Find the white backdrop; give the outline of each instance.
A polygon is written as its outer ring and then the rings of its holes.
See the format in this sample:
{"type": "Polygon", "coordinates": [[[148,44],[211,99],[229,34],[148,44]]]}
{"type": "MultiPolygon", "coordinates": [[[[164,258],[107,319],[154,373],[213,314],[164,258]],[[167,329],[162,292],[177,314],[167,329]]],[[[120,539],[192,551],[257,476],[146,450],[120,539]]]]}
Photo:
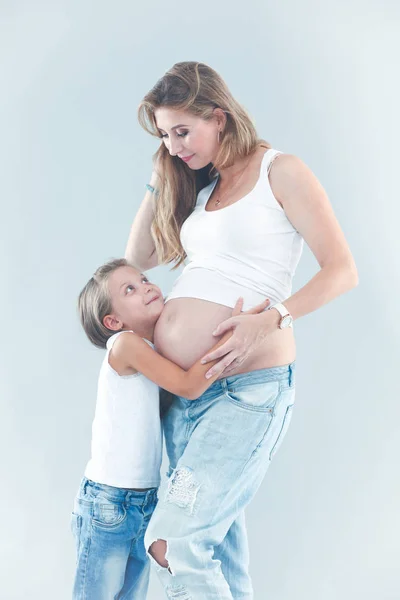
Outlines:
{"type": "MultiPolygon", "coordinates": [[[[69,513],[88,456],[98,371],[103,353],[91,347],[80,328],[76,313],[76,296],[95,268],[108,258],[123,255],[131,221],[142,199],[157,142],[140,129],[135,110],[143,95],[174,62],[199,59],[216,69],[255,119],[259,134],[281,150],[299,155],[323,182],[355,256],[360,276],[359,288],[296,323],[298,347],[297,405],[289,432],[255,501],[247,512],[256,600],[399,600],[399,390],[398,377],[399,217],[398,174],[400,10],[398,3],[348,0],[256,1],[235,5],[227,1],[193,4],[157,0],[140,6],[128,1],[0,1],[0,175],[3,339],[0,366],[0,447],[2,459],[0,595],[5,600],[68,600],[74,568],[74,546],[69,529],[69,513]]],[[[295,279],[296,290],[315,273],[318,264],[306,248],[295,279]]],[[[176,274],[161,266],[150,273],[166,294],[176,274]]],[[[149,600],[162,598],[160,584],[152,577],[149,600]]]]}

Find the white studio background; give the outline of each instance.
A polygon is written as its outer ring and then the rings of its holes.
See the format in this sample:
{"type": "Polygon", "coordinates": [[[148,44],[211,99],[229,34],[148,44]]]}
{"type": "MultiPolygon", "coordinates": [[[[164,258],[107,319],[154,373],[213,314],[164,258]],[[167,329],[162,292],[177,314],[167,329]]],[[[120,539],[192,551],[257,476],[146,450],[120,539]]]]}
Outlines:
{"type": "MultiPolygon", "coordinates": [[[[227,1],[194,4],[156,1],[140,5],[127,1],[0,1],[0,167],[2,296],[1,313],[3,317],[0,374],[2,483],[1,508],[2,515],[0,597],[5,600],[68,600],[74,569],[74,546],[69,529],[69,517],[74,496],[88,456],[98,371],[103,353],[91,347],[81,331],[76,314],[76,296],[97,266],[109,258],[123,255],[131,222],[143,196],[157,142],[139,128],[135,111],[143,95],[170,66],[181,60],[200,60],[217,69],[255,120],[259,133],[276,148],[301,156],[324,184],[357,261],[361,283],[357,289],[296,323],[298,350],[297,408],[287,437],[247,515],[252,555],[251,568],[257,600],[399,600],[399,388],[398,379],[399,205],[398,182],[400,9],[398,3],[348,0],[256,1],[236,5],[227,1]]],[[[306,247],[293,287],[298,290],[315,272],[318,265],[306,247]]],[[[177,273],[159,266],[150,274],[167,293],[177,273]]],[[[149,600],[164,597],[155,576],[151,580],[149,600]]]]}

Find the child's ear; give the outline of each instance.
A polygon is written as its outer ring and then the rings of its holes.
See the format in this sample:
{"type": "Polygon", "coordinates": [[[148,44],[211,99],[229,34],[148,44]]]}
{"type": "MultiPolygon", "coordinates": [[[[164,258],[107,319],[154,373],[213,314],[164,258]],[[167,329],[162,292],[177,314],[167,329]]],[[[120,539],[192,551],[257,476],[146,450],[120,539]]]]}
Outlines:
{"type": "Polygon", "coordinates": [[[122,329],[123,325],[122,321],[121,321],[113,315],[106,315],[103,319],[103,325],[108,329],[114,331],[118,331],[122,329]]]}

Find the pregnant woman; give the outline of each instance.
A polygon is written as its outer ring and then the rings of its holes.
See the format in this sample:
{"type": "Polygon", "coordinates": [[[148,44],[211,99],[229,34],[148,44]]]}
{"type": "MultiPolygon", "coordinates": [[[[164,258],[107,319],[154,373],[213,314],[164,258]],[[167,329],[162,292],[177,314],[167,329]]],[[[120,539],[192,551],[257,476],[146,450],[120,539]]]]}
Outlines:
{"type": "Polygon", "coordinates": [[[220,358],[208,373],[220,375],[216,382],[196,401],[175,397],[163,421],[170,466],[168,488],[159,501],[144,540],[169,598],[184,600],[251,600],[253,593],[248,571],[248,550],[243,511],[254,496],[288,428],[294,404],[295,388],[295,344],[292,323],[357,285],[357,273],[353,258],[322,186],[300,158],[277,151],[258,136],[248,114],[233,97],[222,78],[206,64],[184,61],[173,66],[153,87],[138,107],[141,126],[161,140],[148,190],[132,226],[125,256],[143,271],[162,263],[187,264],[173,287],[155,331],[156,350],[185,369],[202,357],[206,362],[220,358]],[[304,239],[320,264],[320,271],[303,287],[291,296],[292,279],[301,254],[304,239]],[[238,297],[244,298],[243,311],[269,298],[270,308],[260,314],[229,317],[238,297]],[[203,356],[221,335],[232,328],[233,336],[215,352],[203,356]]]}

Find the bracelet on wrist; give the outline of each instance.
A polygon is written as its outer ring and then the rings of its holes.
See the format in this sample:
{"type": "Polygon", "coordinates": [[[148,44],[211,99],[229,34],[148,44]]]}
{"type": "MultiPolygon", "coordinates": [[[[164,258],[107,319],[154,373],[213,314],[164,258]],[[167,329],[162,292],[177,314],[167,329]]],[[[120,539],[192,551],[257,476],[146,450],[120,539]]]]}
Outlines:
{"type": "Polygon", "coordinates": [[[147,183],[145,186],[152,194],[157,195],[158,195],[159,192],[154,187],[147,183]]]}

